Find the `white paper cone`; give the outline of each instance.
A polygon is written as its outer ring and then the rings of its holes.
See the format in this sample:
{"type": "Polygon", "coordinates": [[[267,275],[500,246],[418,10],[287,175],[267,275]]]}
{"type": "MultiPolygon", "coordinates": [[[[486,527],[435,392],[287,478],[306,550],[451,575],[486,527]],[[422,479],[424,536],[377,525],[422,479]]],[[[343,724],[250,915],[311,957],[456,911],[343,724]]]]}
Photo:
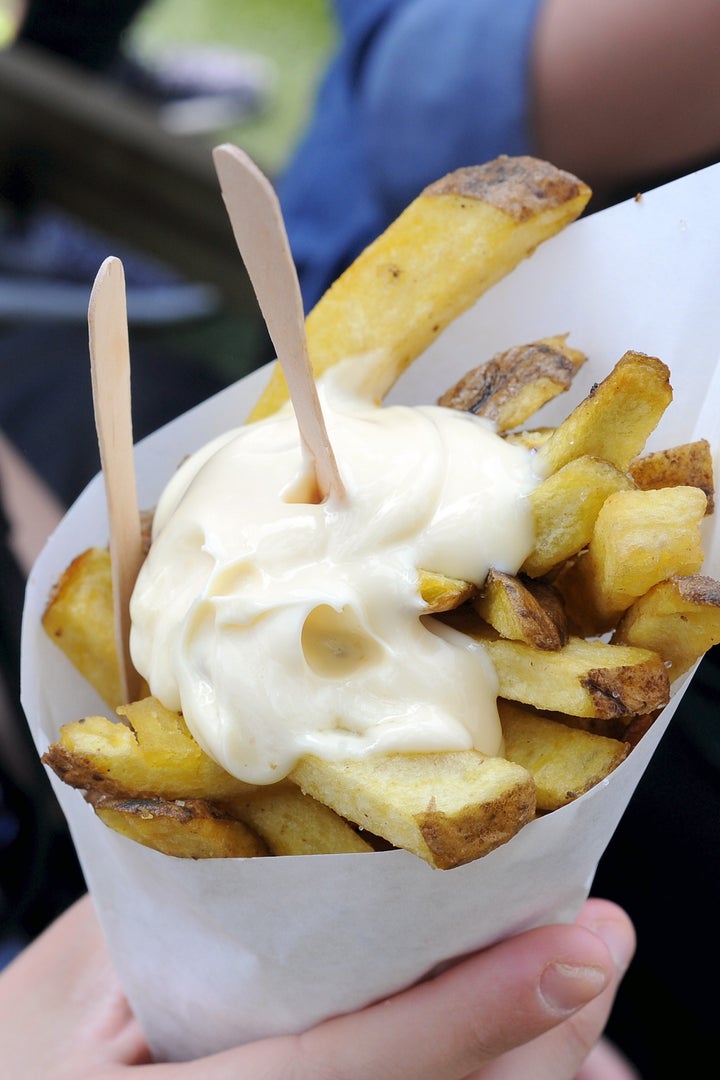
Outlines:
{"type": "MultiPolygon", "coordinates": [[[[605,782],[574,803],[524,828],[511,842],[471,865],[440,872],[405,852],[275,859],[186,861],[167,857],[128,841],[102,825],[78,793],[52,779],[73,834],[117,970],[157,1057],[179,1061],[274,1033],[299,1031],[330,1015],[358,1007],[412,983],[442,963],[522,929],[551,921],[572,919],[586,897],[598,861],[677,704],[687,678],[675,690],[673,701],[626,761],[605,782]]],[[[718,346],[720,339],[720,166],[716,166],[577,223],[546,244],[457,321],[401,379],[388,401],[431,402],[469,368],[505,347],[569,331],[570,343],[590,356],[569,395],[547,407],[539,423],[562,418],[629,348],[658,356],[670,366],[675,397],[649,446],[669,446],[703,435],[716,445],[720,397],[718,346]]],[[[54,533],[30,575],[23,628],[23,703],[41,753],[65,721],[107,710],[41,630],[40,619],[52,585],[73,557],[90,545],[107,543],[104,488],[96,477],[54,533]]],[[[268,376],[259,371],[144,441],[137,449],[140,502],[150,508],[179,460],[217,433],[243,421],[268,376]]],[[[720,577],[720,546],[713,518],[706,522],[707,572],[720,577]]]]}

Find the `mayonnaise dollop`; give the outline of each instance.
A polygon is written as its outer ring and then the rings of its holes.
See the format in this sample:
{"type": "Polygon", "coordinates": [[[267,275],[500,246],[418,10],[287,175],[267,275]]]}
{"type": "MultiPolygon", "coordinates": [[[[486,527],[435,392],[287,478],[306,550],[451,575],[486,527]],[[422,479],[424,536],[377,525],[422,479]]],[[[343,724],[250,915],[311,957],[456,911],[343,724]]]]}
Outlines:
{"type": "Polygon", "coordinates": [[[347,492],[344,502],[308,502],[311,478],[292,411],[226,433],[186,460],[168,484],[156,508],[151,549],[140,573],[131,602],[133,662],[165,707],[180,710],[198,743],[229,772],[250,783],[270,783],[282,778],[305,753],[335,759],[358,758],[377,752],[476,749],[495,755],[502,742],[496,706],[497,680],[483,647],[422,612],[416,572],[421,568],[482,584],[490,566],[514,573],[533,546],[532,519],[526,497],[538,483],[531,453],[498,437],[487,422],[468,413],[437,407],[375,406],[321,380],[320,391],[328,432],[347,492]]]}

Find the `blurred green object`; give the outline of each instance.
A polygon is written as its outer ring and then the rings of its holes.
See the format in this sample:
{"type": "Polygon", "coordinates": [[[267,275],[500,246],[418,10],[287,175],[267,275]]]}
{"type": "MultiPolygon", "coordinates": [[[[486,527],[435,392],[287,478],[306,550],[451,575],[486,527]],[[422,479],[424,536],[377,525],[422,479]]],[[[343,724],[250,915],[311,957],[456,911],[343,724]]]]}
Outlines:
{"type": "Polygon", "coordinates": [[[188,0],[152,0],[134,26],[132,42],[141,54],[151,57],[154,50],[166,49],[176,45],[217,45],[223,48],[232,47],[267,58],[275,66],[277,80],[274,94],[265,111],[258,117],[213,136],[214,143],[226,140],[239,143],[271,176],[282,167],[295,141],[301,132],[311,105],[318,76],[335,41],[336,29],[330,0],[204,0],[200,5],[188,0]]]}

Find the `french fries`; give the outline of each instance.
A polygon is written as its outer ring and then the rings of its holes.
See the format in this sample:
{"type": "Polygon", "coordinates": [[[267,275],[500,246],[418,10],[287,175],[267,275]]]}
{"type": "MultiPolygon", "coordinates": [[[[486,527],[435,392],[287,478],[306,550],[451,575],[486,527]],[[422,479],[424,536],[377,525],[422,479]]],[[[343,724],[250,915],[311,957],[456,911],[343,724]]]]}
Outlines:
{"type": "MultiPolygon", "coordinates": [[[[411,851],[437,868],[449,868],[480,856],[509,839],[537,813],[546,813],[583,794],[625,759],[634,741],[669,700],[670,683],[720,638],[720,584],[694,573],[683,577],[670,573],[657,583],[673,551],[696,567],[702,556],[698,531],[708,503],[706,491],[688,485],[640,490],[629,473],[609,461],[582,454],[559,467],[533,493],[538,521],[546,502],[558,506],[558,484],[567,508],[588,490],[587,474],[609,478],[600,498],[589,497],[582,516],[593,525],[564,529],[574,536],[571,553],[548,576],[513,576],[493,569],[484,583],[466,583],[430,575],[429,611],[485,645],[497,675],[505,757],[487,759],[478,752],[387,756],[356,762],[303,757],[284,784],[257,790],[230,777],[201,750],[179,717],[151,698],[119,708],[121,723],[97,716],[66,725],[44,759],[67,782],[85,791],[102,820],[125,835],[169,853],[197,857],[198,836],[208,835],[206,852],[219,852],[231,833],[227,819],[241,823],[259,839],[256,853],[285,854],[374,850],[375,838],[411,851]],[[586,558],[598,534],[620,546],[622,569],[608,580],[627,580],[632,593],[610,642],[584,637],[568,632],[567,581],[582,554],[586,558]],[[663,532],[656,543],[662,554],[649,579],[645,569],[646,543],[628,547],[629,530],[618,529],[617,495],[627,496],[620,506],[662,502],[658,514],[630,513],[632,528],[663,532]],[[185,820],[194,822],[185,848],[181,841],[185,820]],[[194,813],[181,815],[171,808],[188,802],[194,813]]],[[[111,565],[106,551],[75,559],[47,607],[46,628],[68,655],[82,658],[85,674],[106,700],[113,691],[112,639],[96,622],[112,616],[107,600],[111,565]],[[104,599],[87,618],[88,584],[104,599]],[[57,633],[71,620],[72,632],[57,633]]],[[[624,429],[621,436],[642,446],[643,440],[624,429]]],[[[547,530],[539,529],[536,543],[546,545],[547,530]]],[[[676,472],[679,482],[696,474],[676,472]]]]}
{"type": "Polygon", "coordinates": [[[705,493],[707,500],[706,514],[714,513],[714,484],[712,454],[709,442],[705,438],[690,443],[646,454],[631,463],[629,473],[637,487],[645,490],[678,486],[683,484],[699,488],[705,493]]]}
{"type": "Polygon", "coordinates": [[[394,846],[404,848],[438,868],[446,869],[474,860],[509,840],[520,828],[534,817],[536,802],[535,787],[527,770],[503,758],[489,757],[474,751],[448,753],[398,754],[359,761],[332,762],[315,757],[304,757],[290,776],[306,792],[331,805],[337,812],[387,839],[394,846]]]}
{"type": "Polygon", "coordinates": [[[611,463],[621,470],[627,470],[634,458],[641,453],[649,436],[654,430],[672,399],[668,367],[659,359],[629,350],[604,380],[591,390],[590,394],[551,434],[537,452],[549,472],[555,472],[570,461],[582,455],[590,455],[611,463]]]}
{"type": "Polygon", "coordinates": [[[583,794],[605,777],[625,759],[631,748],[627,742],[610,737],[595,735],[501,699],[498,704],[505,743],[505,753],[508,759],[521,765],[532,774],[535,782],[538,811],[549,812],[569,803],[583,794]]]}
{"type": "Polygon", "coordinates": [[[546,710],[556,710],[574,717],[615,718],[649,712],[668,704],[670,689],[668,675],[662,658],[649,650],[571,636],[562,647],[550,651],[522,641],[501,638],[489,624],[477,619],[475,612],[462,609],[446,617],[453,626],[484,645],[493,663],[498,679],[498,696],[546,710]]]}
{"type": "Polygon", "coordinates": [[[267,844],[268,850],[277,855],[364,853],[374,850],[373,845],[343,818],[326,805],[305,794],[294,783],[288,782],[257,789],[246,795],[223,801],[223,807],[231,816],[245,823],[267,844]]]}
{"type": "Polygon", "coordinates": [[[268,853],[268,849],[259,836],[240,821],[225,813],[214,803],[199,799],[169,801],[159,798],[125,798],[91,794],[89,799],[100,819],[110,828],[134,841],[171,856],[199,859],[216,858],[242,858],[259,857],[268,853]]]}
{"type": "Polygon", "coordinates": [[[553,580],[562,595],[569,618],[582,635],[602,634],[612,629],[626,609],[655,585],[671,576],[698,573],[703,563],[701,524],[706,512],[707,500],[704,492],[698,488],[682,485],[677,487],[646,491],[634,490],[614,493],[605,500],[598,514],[589,544],[578,558],[566,564],[553,580]]]}
{"type": "MultiPolygon", "coordinates": [[[[371,852],[379,846],[403,847],[436,868],[449,869],[482,856],[510,839],[539,813],[551,812],[585,793],[619,766],[670,697],[671,683],[720,639],[720,585],[700,575],[703,557],[700,524],[713,507],[712,461],[706,441],[644,456],[645,444],[672,400],[669,370],[661,360],[630,350],[556,428],[524,429],[541,405],[568,389],[586,357],[561,334],[510,349],[475,369],[438,399],[447,407],[465,408],[490,420],[504,437],[533,449],[544,477],[529,497],[535,529],[534,548],[516,576],[493,567],[484,581],[465,581],[419,567],[420,617],[441,620],[483,646],[497,675],[503,756],[489,757],[476,751],[380,754],[363,760],[329,761],[307,753],[280,783],[258,788],[234,779],[201,749],[180,717],[149,695],[135,703],[121,703],[113,630],[109,553],[94,548],[73,560],[50,598],[43,623],[47,632],[119,717],[91,717],[65,725],[43,759],[63,780],[82,791],[102,821],[123,834],[166,853],[190,858],[371,852]]],[[[465,170],[426,190],[341,278],[307,318],[310,355],[317,375],[340,363],[349,380],[380,400],[401,373],[445,325],[540,243],[581,213],[589,194],[583,184],[531,159],[502,160],[476,171],[465,170]]],[[[277,368],[250,419],[268,416],[286,401],[286,388],[277,368]]]]}
{"type": "Polygon", "coordinates": [[[535,528],[535,543],[532,553],[525,561],[522,568],[523,572],[533,578],[542,577],[587,546],[591,539],[598,513],[610,494],[633,487],[632,477],[607,461],[587,454],[572,459],[550,476],[529,496],[535,528]]]}
{"type": "Polygon", "coordinates": [[[113,602],[111,569],[109,549],[92,548],[80,553],[67,568],[58,582],[43,617],[43,626],[46,632],[72,660],[75,667],[90,683],[112,709],[122,705],[121,680],[113,626],[113,602]]]}
{"type": "Polygon", "coordinates": [[[471,412],[493,421],[498,432],[505,432],[521,426],[552,398],[569,389],[576,373],[587,358],[583,353],[567,346],[567,334],[544,339],[525,346],[513,347],[469,372],[437,400],[439,405],[471,412]]]}
{"type": "Polygon", "coordinates": [[[509,640],[523,641],[539,649],[552,650],[560,649],[567,641],[567,620],[559,596],[551,586],[530,580],[523,582],[519,577],[491,569],[483,587],[473,605],[480,617],[502,637],[509,640]]]}
{"type": "MultiPolygon", "coordinates": [[[[590,189],[575,177],[533,157],[502,157],[484,165],[457,170],[426,188],[380,236],[339,277],[307,316],[306,324],[309,353],[314,372],[318,377],[342,360],[363,358],[355,369],[370,397],[381,401],[405,368],[422,353],[447,325],[547,239],[557,233],[581,214],[590,198],[590,189]]],[[[271,415],[289,398],[281,368],[277,364],[269,383],[248,418],[252,421],[271,415]]]]}
{"type": "Polygon", "coordinates": [[[144,798],[157,797],[167,800],[207,798],[210,792],[216,802],[246,796],[254,789],[231,776],[204,753],[188,730],[181,715],[164,709],[154,698],[149,697],[117,709],[122,722],[115,722],[101,716],[91,716],[63,726],[59,740],[47,751],[48,762],[57,774],[70,785],[115,797],[131,794],[144,798]]]}
{"type": "Polygon", "coordinates": [[[673,680],[683,674],[709,649],[720,642],[720,585],[713,579],[698,574],[686,576],[673,576],[655,585],[625,611],[612,636],[612,642],[650,649],[662,657],[673,680]]]}

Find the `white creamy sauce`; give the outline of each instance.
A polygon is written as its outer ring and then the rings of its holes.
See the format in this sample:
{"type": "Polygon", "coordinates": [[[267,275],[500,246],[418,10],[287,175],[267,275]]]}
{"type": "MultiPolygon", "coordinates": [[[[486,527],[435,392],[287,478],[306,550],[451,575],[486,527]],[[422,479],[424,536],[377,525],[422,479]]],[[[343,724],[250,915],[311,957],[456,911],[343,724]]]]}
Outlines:
{"type": "Polygon", "coordinates": [[[156,508],[152,546],[133,593],[131,648],[134,663],[164,706],[181,711],[200,745],[231,773],[248,782],[267,783],[281,779],[305,753],[336,759],[364,757],[375,752],[477,749],[492,755],[502,748],[495,673],[482,647],[423,612],[416,572],[420,568],[480,583],[491,566],[514,573],[533,547],[532,517],[525,497],[539,483],[530,452],[501,440],[485,420],[441,407],[378,407],[321,383],[323,411],[348,498],[341,504],[306,502],[310,476],[292,411],[228,432],[185,461],[171,480],[156,508]]]}

